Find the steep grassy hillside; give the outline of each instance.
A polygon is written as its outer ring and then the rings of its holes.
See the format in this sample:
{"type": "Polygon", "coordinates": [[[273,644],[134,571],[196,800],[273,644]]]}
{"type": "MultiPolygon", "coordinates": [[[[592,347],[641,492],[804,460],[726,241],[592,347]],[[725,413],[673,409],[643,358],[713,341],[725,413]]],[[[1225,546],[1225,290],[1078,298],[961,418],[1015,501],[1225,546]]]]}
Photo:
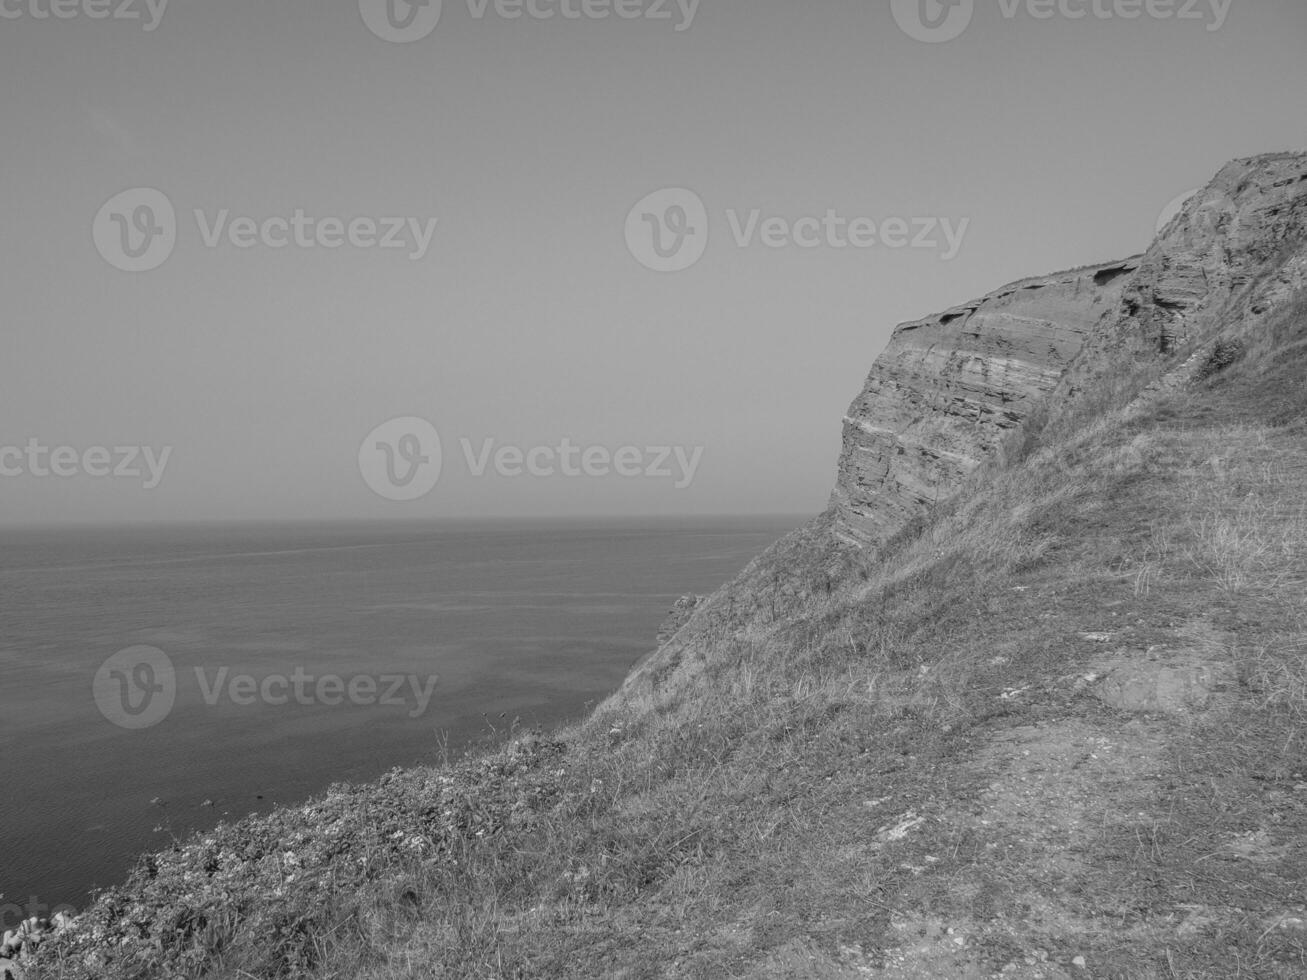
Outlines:
{"type": "Polygon", "coordinates": [[[872,551],[842,544],[833,512],[779,543],[713,597],[582,726],[438,769],[397,772],[373,786],[339,788],[313,804],[221,828],[144,861],[131,880],[42,946],[32,977],[424,977],[1129,978],[1289,978],[1307,975],[1307,398],[1307,310],[1301,242],[1280,242],[1264,256],[1257,281],[1239,281],[1161,344],[1106,344],[945,500],[872,551]]]}
{"type": "Polygon", "coordinates": [[[773,553],[753,566],[751,596],[800,567],[824,580],[783,612],[759,602],[660,682],[615,699],[582,728],[443,771],[406,772],[301,809],[227,828],[149,863],[70,932],[50,943],[44,976],[82,976],[88,955],[107,976],[520,977],[910,976],[1297,977],[1307,971],[1307,757],[1302,746],[1307,714],[1307,505],[1307,302],[1297,302],[1258,337],[1219,339],[1188,383],[1089,417],[1073,415],[874,564],[813,564],[826,553],[773,553]]]}
{"type": "Polygon", "coordinates": [[[1307,970],[1307,757],[1302,746],[1307,715],[1307,504],[1307,302],[1298,301],[1258,337],[1217,339],[1184,386],[1067,418],[919,530],[906,534],[873,566],[792,545],[757,562],[742,591],[756,599],[691,659],[617,698],[582,728],[443,771],[399,773],[377,786],[338,791],[311,807],[229,827],[145,863],[132,881],[48,946],[40,976],[590,977],[924,977],[1012,976],[1299,977],[1307,970]]]}

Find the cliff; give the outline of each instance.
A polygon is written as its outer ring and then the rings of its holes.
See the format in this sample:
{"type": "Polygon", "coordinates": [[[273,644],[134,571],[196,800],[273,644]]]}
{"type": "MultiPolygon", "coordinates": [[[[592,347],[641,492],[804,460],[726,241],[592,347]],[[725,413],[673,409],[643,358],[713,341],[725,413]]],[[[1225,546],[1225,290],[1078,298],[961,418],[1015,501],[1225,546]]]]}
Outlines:
{"type": "Polygon", "coordinates": [[[680,600],[664,628],[665,641],[612,697],[580,724],[438,768],[397,771],[368,786],[334,788],[318,801],[221,826],[153,856],[72,922],[30,925],[0,962],[21,980],[240,976],[946,977],[1076,980],[1086,976],[1302,978],[1307,936],[1307,760],[1301,735],[1307,711],[1307,516],[1307,153],[1271,155],[1228,165],[1139,258],[1029,280],[899,329],[849,413],[833,507],[775,545],[711,597],[680,600]]]}
{"type": "Polygon", "coordinates": [[[844,419],[843,449],[831,505],[839,515],[836,533],[857,544],[878,545],[949,494],[1018,427],[1054,388],[1095,329],[1118,311],[1123,287],[1139,266],[1138,258],[1020,281],[934,316],[899,325],[844,419]]]}
{"type": "Polygon", "coordinates": [[[692,688],[698,681],[718,638],[797,615],[830,589],[850,565],[880,557],[899,537],[921,527],[965,486],[984,486],[983,465],[1004,466],[1006,456],[1019,457],[1088,399],[1109,408],[1182,385],[1199,373],[1218,345],[1255,339],[1307,282],[1307,152],[1270,154],[1232,162],[1190,200],[1142,255],[1014,282],[980,298],[898,327],[845,416],[843,444],[830,505],[823,515],[778,543],[695,609],[678,630],[660,637],[661,648],[636,667],[616,699],[637,704],[667,690],[692,688]]]}
{"type": "Polygon", "coordinates": [[[1285,152],[1231,163],[1191,201],[1142,256],[1017,282],[936,315],[898,326],[844,420],[843,448],[831,504],[835,516],[834,533],[845,542],[875,548],[950,495],[1040,409],[1054,409],[1083,391],[1092,377],[1116,371],[1122,358],[1169,356],[1202,340],[1235,312],[1255,318],[1268,312],[1301,282],[1301,262],[1280,267],[1307,225],[1307,154],[1285,152]]]}

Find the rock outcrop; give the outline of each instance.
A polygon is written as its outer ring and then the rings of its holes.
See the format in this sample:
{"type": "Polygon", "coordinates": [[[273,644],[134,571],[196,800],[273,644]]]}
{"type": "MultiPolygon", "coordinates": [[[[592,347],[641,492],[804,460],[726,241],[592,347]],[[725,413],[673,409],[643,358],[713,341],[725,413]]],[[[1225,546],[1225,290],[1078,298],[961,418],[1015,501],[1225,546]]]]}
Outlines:
{"type": "Polygon", "coordinates": [[[1266,155],[1229,164],[1163,229],[1124,288],[1119,313],[1095,332],[1054,398],[1073,398],[1088,387],[1091,379],[1116,370],[1122,360],[1197,351],[1224,324],[1241,324],[1244,334],[1255,335],[1260,319],[1280,305],[1307,281],[1302,246],[1307,240],[1307,152],[1266,155]]]}
{"type": "Polygon", "coordinates": [[[1307,153],[1280,153],[1231,163],[1184,207],[1143,256],[1013,283],[980,299],[899,327],[846,415],[838,478],[831,500],[835,534],[847,543],[875,548],[957,490],[965,478],[990,457],[1041,407],[1053,410],[1086,389],[1094,376],[1119,371],[1123,359],[1174,355],[1194,348],[1231,317],[1251,325],[1307,280],[1301,259],[1285,262],[1307,239],[1307,153]]]}
{"type": "Polygon", "coordinates": [[[860,545],[879,545],[939,500],[947,497],[1049,395],[1100,323],[1118,313],[1123,288],[1140,265],[1137,258],[1012,283],[982,298],[925,319],[899,325],[844,420],[844,442],[832,504],[838,514],[837,533],[860,545]]]}

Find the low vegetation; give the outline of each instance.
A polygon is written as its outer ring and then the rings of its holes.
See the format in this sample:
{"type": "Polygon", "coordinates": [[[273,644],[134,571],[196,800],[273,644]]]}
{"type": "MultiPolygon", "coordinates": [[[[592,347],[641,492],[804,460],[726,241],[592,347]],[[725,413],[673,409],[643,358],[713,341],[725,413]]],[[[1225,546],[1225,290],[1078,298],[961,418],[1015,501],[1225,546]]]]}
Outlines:
{"type": "Polygon", "coordinates": [[[1140,395],[1171,363],[1133,376],[1107,403],[1081,404],[1042,424],[968,489],[874,557],[836,549],[822,519],[760,557],[734,585],[701,604],[692,620],[585,724],[432,770],[397,772],[370,787],[340,787],[310,805],[222,827],[152,858],[41,951],[38,977],[299,977],[383,980],[423,977],[950,977],[1285,978],[1307,976],[1307,500],[1307,302],[1299,302],[1253,338],[1233,327],[1190,380],[1140,395]]]}

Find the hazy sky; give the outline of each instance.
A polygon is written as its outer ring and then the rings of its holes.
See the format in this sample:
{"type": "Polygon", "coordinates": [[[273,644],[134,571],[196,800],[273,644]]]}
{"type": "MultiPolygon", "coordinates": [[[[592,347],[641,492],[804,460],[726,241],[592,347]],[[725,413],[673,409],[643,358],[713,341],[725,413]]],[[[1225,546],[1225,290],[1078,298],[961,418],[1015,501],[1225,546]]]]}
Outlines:
{"type": "MultiPolygon", "coordinates": [[[[535,0],[534,9],[457,0],[421,7],[355,0],[147,0],[0,0],[1,183],[0,188],[0,522],[820,511],[834,479],[842,415],[897,322],[931,313],[1019,277],[1143,251],[1162,208],[1234,157],[1307,145],[1307,3],[1292,0],[1150,0],[1190,18],[1131,17],[1143,0],[980,0],[957,38],[928,44],[904,31],[919,0],[668,0],[535,0]],[[434,488],[429,436],[382,423],[409,416],[428,420],[444,448],[434,488]],[[699,260],[680,272],[652,271],[655,226],[665,253],[699,260]],[[706,208],[707,228],[683,195],[640,200],[665,188],[691,189],[706,208]],[[801,247],[766,220],[800,222],[801,247]],[[146,262],[167,255],[150,271],[122,271],[140,249],[146,262]],[[176,211],[175,243],[168,230],[159,195],[176,211]]],[[[921,0],[951,33],[969,12],[921,0]]]]}

